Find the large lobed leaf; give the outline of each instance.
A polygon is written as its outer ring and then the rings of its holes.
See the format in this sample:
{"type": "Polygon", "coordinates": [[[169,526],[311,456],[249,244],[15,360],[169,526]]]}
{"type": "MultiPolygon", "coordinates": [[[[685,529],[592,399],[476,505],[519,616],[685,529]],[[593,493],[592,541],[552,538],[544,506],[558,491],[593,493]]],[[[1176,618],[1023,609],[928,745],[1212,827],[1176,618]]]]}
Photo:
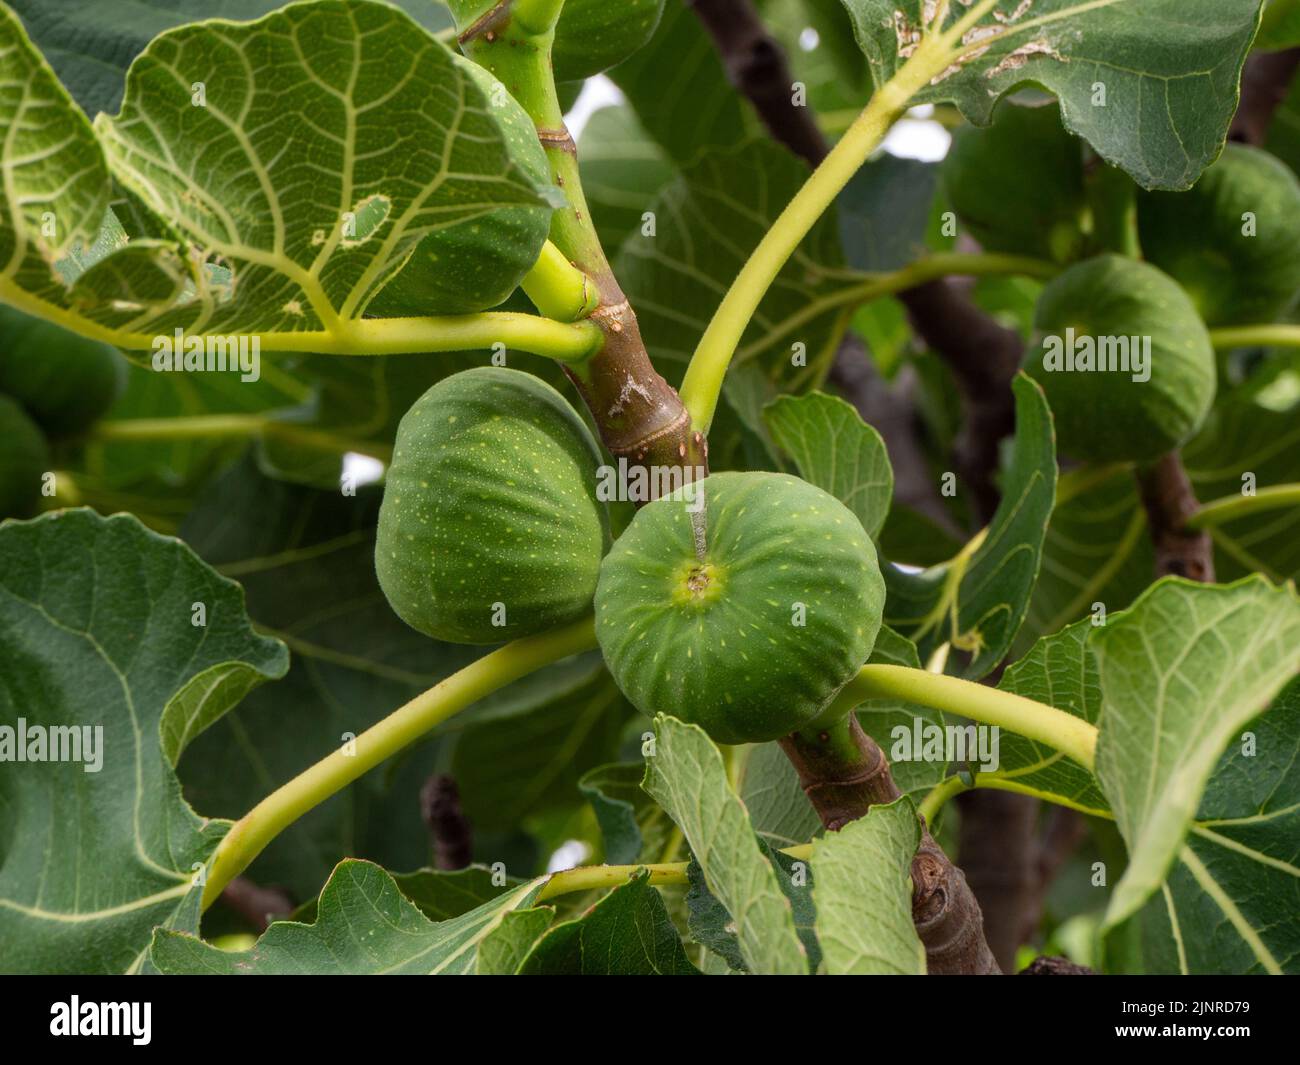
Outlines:
{"type": "Polygon", "coordinates": [[[499,302],[534,260],[546,235],[549,216],[544,160],[525,114],[508,94],[498,94],[480,69],[455,55],[397,8],[364,0],[320,0],[291,6],[251,23],[207,22],[173,29],[155,39],[131,66],[120,115],[100,115],[93,131],[10,13],[0,7],[0,68],[9,87],[0,98],[0,116],[22,133],[0,162],[6,177],[0,224],[0,295],[71,323],[78,316],[136,338],[178,329],[219,333],[336,330],[360,314],[409,262],[445,314],[499,302]],[[161,237],[141,237],[88,266],[67,290],[48,267],[79,243],[92,244],[111,195],[107,170],[156,220],[161,237]],[[460,292],[448,306],[439,291],[438,255],[460,275],[460,292]],[[57,240],[41,236],[40,217],[48,209],[61,221],[57,240]]]}
{"type": "Polygon", "coordinates": [[[6,969],[24,972],[121,973],[139,968],[155,925],[197,930],[198,898],[196,874],[224,834],[227,824],[202,818],[183,800],[173,767],[187,745],[263,681],[284,675],[289,660],[283,644],[252,632],[238,585],[215,574],[181,543],[149,532],[132,516],[105,517],[75,509],[0,528],[0,725],[101,731],[99,771],[75,761],[8,763],[0,777],[0,932],[6,969]],[[199,604],[205,610],[204,624],[194,624],[199,604]]]}
{"type": "MultiPolygon", "coordinates": [[[[1105,158],[1148,188],[1187,189],[1220,151],[1237,104],[1239,75],[1260,18],[1261,0],[998,0],[994,3],[952,0],[946,7],[945,29],[977,10],[982,16],[966,30],[949,66],[915,97],[914,102],[953,102],[971,122],[987,125],[998,98],[1021,84],[1038,84],[1059,96],[1066,128],[1086,139],[1105,158]]],[[[878,87],[890,79],[913,51],[926,12],[937,10],[933,0],[843,0],[878,87]]]]}

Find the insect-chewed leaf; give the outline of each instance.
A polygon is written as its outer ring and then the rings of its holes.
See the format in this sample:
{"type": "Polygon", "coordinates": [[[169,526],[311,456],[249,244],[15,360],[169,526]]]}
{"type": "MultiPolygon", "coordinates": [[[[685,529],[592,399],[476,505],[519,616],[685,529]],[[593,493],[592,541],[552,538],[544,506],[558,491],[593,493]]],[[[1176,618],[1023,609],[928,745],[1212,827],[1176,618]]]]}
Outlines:
{"type": "Polygon", "coordinates": [[[226,322],[244,331],[324,329],[358,316],[422,240],[477,221],[501,208],[529,208],[514,239],[535,255],[545,237],[548,210],[526,165],[517,162],[507,142],[509,127],[521,121],[506,93],[498,109],[461,62],[400,10],[361,0],[326,0],[288,7],[251,24],[208,22],[177,28],[155,39],[131,67],[121,114],[96,121],[117,179],[203,252],[233,268],[234,304],[195,301],[174,324],[213,329],[226,322]]]}
{"type": "MultiPolygon", "coordinates": [[[[257,333],[336,329],[361,315],[377,294],[408,266],[438,299],[425,308],[451,314],[482,309],[505,298],[532,263],[546,237],[550,210],[541,151],[525,115],[509,94],[394,7],[362,0],[323,0],[286,8],[251,23],[205,22],[179,27],[158,36],[131,66],[120,115],[100,115],[93,131],[11,14],[0,9],[0,68],[11,87],[0,100],[0,115],[20,133],[0,163],[7,178],[0,208],[0,294],[32,311],[51,305],[113,330],[140,335],[186,331],[257,333]],[[49,266],[95,241],[110,197],[109,172],[178,240],[138,242],[60,277],[49,266]],[[458,274],[457,285],[442,287],[430,270],[439,257],[458,274]]],[[[388,312],[408,313],[400,298],[388,312]]]]}
{"type": "Polygon", "coordinates": [[[1107,161],[1121,167],[1146,187],[1187,188],[1219,152],[1237,103],[1239,74],[1259,20],[1260,0],[974,0],[937,5],[929,0],[843,0],[877,85],[883,85],[918,49],[926,32],[924,19],[940,8],[948,12],[943,28],[963,27],[946,67],[915,98],[914,103],[952,101],[972,122],[987,124],[998,98],[1017,86],[1034,82],[1059,96],[1066,128],[1086,139],[1107,161]]]}
{"type": "Polygon", "coordinates": [[[253,633],[238,586],[209,570],[186,546],[150,533],[132,516],[103,517],[76,509],[0,528],[0,653],[6,679],[0,687],[0,744],[6,765],[0,776],[0,806],[8,812],[0,844],[0,928],[6,970],[29,972],[119,973],[138,969],[155,926],[197,931],[199,891],[194,872],[207,860],[228,825],[199,817],[183,800],[173,767],[188,743],[263,681],[284,675],[289,657],[282,643],[253,633]]]}

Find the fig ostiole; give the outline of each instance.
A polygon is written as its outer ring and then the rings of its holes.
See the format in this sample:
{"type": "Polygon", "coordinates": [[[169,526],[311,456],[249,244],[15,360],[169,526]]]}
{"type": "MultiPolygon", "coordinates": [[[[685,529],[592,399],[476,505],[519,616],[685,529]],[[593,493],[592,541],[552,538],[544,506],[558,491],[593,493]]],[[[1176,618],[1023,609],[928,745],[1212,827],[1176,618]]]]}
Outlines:
{"type": "Polygon", "coordinates": [[[775,740],[810,726],[869,658],[881,624],[885,590],[874,546],[856,516],[834,497],[796,477],[764,472],[718,473],[642,508],[602,563],[595,601],[597,637],[611,674],[632,703],[649,716],[663,712],[699,725],[717,742],[732,744],[775,740]],[[697,517],[704,514],[703,553],[697,549],[697,517]],[[702,513],[696,491],[704,493],[702,513]]]}
{"type": "Polygon", "coordinates": [[[1300,181],[1284,163],[1262,149],[1229,143],[1220,157],[1186,193],[1146,192],[1140,195],[1138,207],[1139,233],[1144,256],[1173,277],[1188,291],[1205,321],[1212,326],[1272,322],[1293,304],[1300,289],[1300,181]]]}
{"type": "Polygon", "coordinates": [[[1122,256],[1104,255],[1072,266],[1043,288],[1036,309],[1035,325],[1038,342],[1027,349],[1024,368],[1043,388],[1053,414],[1060,452],[1078,459],[1101,462],[1149,462],[1181,445],[1199,429],[1212,405],[1216,390],[1216,367],[1210,336],[1189,297],[1177,283],[1152,265],[1122,256]]]}
{"type": "Polygon", "coordinates": [[[591,608],[601,561],[610,541],[607,511],[595,492],[600,451],[582,419],[554,388],[530,374],[506,368],[482,367],[455,374],[434,385],[412,406],[399,425],[379,518],[375,560],[380,585],[394,611],[412,627],[438,640],[475,644],[496,643],[539,632],[579,618],[591,608]]]}

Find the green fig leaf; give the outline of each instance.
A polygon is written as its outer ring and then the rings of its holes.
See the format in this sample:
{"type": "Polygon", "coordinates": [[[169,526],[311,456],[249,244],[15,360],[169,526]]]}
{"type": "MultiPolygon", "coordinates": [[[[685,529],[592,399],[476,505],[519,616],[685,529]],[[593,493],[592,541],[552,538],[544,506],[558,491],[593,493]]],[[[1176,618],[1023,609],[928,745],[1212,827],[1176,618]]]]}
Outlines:
{"type": "Polygon", "coordinates": [[[1161,885],[1183,844],[1209,778],[1231,736],[1257,715],[1300,667],[1300,601],[1291,587],[1276,588],[1257,575],[1227,586],[1200,585],[1170,577],[1156,584],[1129,610],[1094,633],[1090,643],[1097,657],[1103,702],[1095,770],[1129,850],[1130,862],[1109,901],[1105,924],[1112,927],[1135,913],[1161,885]]]}
{"type": "Polygon", "coordinates": [[[884,621],[915,642],[924,661],[940,644],[947,643],[971,656],[963,675],[974,680],[987,674],[1007,653],[1026,613],[1038,573],[1043,542],[1053,506],[1057,472],[1051,416],[1041,389],[1022,373],[1013,383],[1016,399],[1016,435],[1010,467],[1002,487],[1002,500],[977,549],[968,556],[916,573],[907,573],[890,564],[884,567],[889,593],[884,621]]]}
{"type": "Polygon", "coordinates": [[[1185,842],[1162,888],[1113,938],[1135,929],[1141,971],[1152,973],[1294,973],[1300,970],[1300,924],[1292,900],[1300,857],[1300,678],[1291,681],[1266,712],[1250,723],[1226,751],[1213,772],[1185,842]]]}
{"type": "Polygon", "coordinates": [[[648,871],[642,870],[627,883],[619,885],[578,918],[555,925],[534,944],[516,971],[524,975],[700,975],[699,971],[690,961],[659,892],[650,885],[648,871]]]}
{"type": "Polygon", "coordinates": [[[0,804],[7,812],[0,838],[0,929],[7,970],[31,973],[121,973],[139,970],[156,925],[197,932],[201,871],[229,824],[201,817],[184,801],[173,767],[183,751],[260,683],[284,675],[289,657],[280,641],[253,633],[238,585],[216,574],[180,542],[149,532],[133,516],[102,517],[88,510],[70,510],[0,527],[0,657],[5,663],[5,684],[0,687],[0,746],[8,745],[0,778],[0,804]],[[25,731],[25,763],[13,763],[25,731]]]}
{"type": "MultiPolygon", "coordinates": [[[[945,30],[977,14],[952,52],[951,63],[911,100],[914,104],[953,102],[970,121],[986,126],[1000,96],[1026,83],[1042,86],[1060,98],[1065,126],[1088,141],[1105,160],[1124,169],[1145,188],[1186,188],[1219,153],[1237,103],[1240,72],[1259,21],[1260,0],[991,0],[975,3],[948,3],[945,30]]],[[[937,7],[926,0],[843,0],[878,87],[891,79],[915,48],[927,14],[937,7]]]]}
{"type": "Polygon", "coordinates": [[[719,899],[733,918],[741,954],[751,972],[762,974],[806,974],[807,954],[796,933],[791,909],[764,854],[741,801],[732,793],[720,754],[703,730],[662,714],[655,718],[656,750],[647,762],[644,786],[682,829],[711,893],[719,899]]]}
{"type": "Polygon", "coordinates": [[[351,858],[338,864],[322,891],[313,923],[274,922],[248,952],[224,952],[189,934],[166,930],[157,931],[149,956],[154,966],[165,975],[298,975],[387,974],[458,975],[476,973],[480,950],[509,914],[532,906],[546,878],[532,880],[458,917],[433,923],[402,895],[392,877],[379,866],[351,858]]]}
{"type": "Polygon", "coordinates": [[[904,797],[890,804],[873,806],[866,816],[818,839],[813,845],[812,864],[817,874],[812,893],[817,912],[816,929],[823,956],[824,971],[830,975],[922,975],[926,972],[925,951],[913,925],[911,864],[921,839],[920,822],[911,801],[904,797]]]}
{"type": "Polygon", "coordinates": [[[837,498],[858,517],[869,536],[877,538],[888,514],[893,491],[893,473],[883,441],[875,429],[865,423],[855,409],[842,399],[818,392],[799,397],[781,396],[766,406],[763,415],[773,439],[793,458],[801,476],[837,498]]]}

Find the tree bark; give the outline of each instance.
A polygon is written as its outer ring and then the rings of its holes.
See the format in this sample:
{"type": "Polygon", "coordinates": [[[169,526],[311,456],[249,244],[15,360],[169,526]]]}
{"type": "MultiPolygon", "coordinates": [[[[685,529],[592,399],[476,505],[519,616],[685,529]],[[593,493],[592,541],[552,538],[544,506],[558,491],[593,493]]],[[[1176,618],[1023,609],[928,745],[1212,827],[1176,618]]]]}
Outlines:
{"type": "Polygon", "coordinates": [[[1182,576],[1192,580],[1212,583],[1215,579],[1212,539],[1207,531],[1194,531],[1186,528],[1186,522],[1199,506],[1179,453],[1175,451],[1163,456],[1152,465],[1138,471],[1137,478],[1140,495],[1148,517],[1148,528],[1155,550],[1155,573],[1157,578],[1169,575],[1182,576]]]}

